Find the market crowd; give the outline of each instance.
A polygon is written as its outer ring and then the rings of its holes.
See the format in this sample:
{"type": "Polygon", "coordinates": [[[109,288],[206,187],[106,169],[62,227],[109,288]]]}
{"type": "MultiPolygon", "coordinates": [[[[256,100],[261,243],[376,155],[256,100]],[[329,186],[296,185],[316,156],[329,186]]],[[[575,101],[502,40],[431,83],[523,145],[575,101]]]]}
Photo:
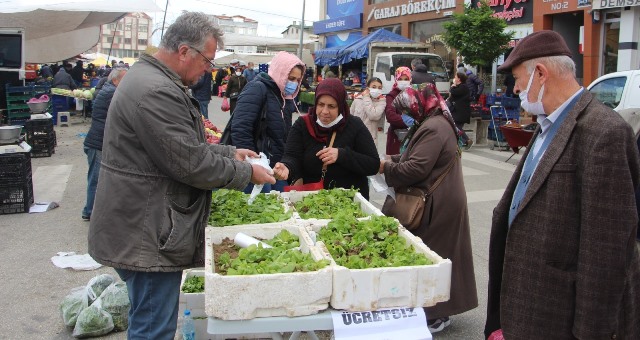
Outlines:
{"type": "MultiPolygon", "coordinates": [[[[420,59],[395,70],[393,89],[384,95],[380,78],[366,79],[365,90],[355,95],[350,106],[344,82],[324,68],[309,111],[293,121],[294,114],[299,114],[299,94],[307,79],[307,67],[297,56],[283,51],[274,56],[267,72],[257,72],[253,63],[233,59],[229,68],[214,68],[215,52],[223,47],[223,32],[202,13],[185,12],[166,30],[156,54],[143,56],[133,65],[82,68],[84,64],[45,65],[40,72],[57,87],[75,89],[86,76],[105,78],[95,105],[96,114],[85,144],[89,165],[87,203],[81,216],[89,221],[88,251],[97,262],[114,268],[127,287],[130,301],[128,338],[173,339],[177,328],[179,286],[183,269],[202,266],[204,255],[204,230],[211,210],[211,191],[222,188],[250,191],[254,185],[264,185],[264,190],[286,190],[287,186],[317,184],[324,188],[356,188],[368,199],[370,177],[383,173],[385,184],[396,191],[396,200],[388,196],[382,209],[397,218],[438,255],[452,260],[450,300],[425,309],[429,330],[436,333],[451,325],[457,315],[478,307],[478,300],[466,192],[462,169],[462,151],[473,144],[462,128],[469,121],[470,103],[477,100],[483,86],[472,72],[462,68],[456,72],[448,101],[442,97],[420,59]],[[221,95],[230,104],[229,139],[222,145],[206,143],[203,123],[212,95],[221,95]],[[424,198],[420,215],[406,218],[401,198],[418,190],[424,198]],[[384,155],[378,155],[376,144],[385,122],[389,124],[384,155]],[[271,170],[245,161],[261,152],[269,158],[271,170]]],[[[488,298],[484,336],[491,339],[640,339],[640,260],[637,242],[638,214],[636,194],[640,178],[640,163],[637,141],[630,127],[618,114],[596,101],[577,81],[571,52],[560,35],[551,31],[540,31],[523,38],[498,71],[508,73],[510,91],[520,97],[524,111],[537,115],[538,127],[494,212],[490,235],[488,298]]]]}

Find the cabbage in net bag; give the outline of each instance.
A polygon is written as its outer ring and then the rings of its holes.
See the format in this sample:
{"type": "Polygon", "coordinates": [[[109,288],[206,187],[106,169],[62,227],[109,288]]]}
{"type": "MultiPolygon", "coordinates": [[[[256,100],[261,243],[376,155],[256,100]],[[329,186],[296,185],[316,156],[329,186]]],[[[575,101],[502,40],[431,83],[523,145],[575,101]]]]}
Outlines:
{"type": "Polygon", "coordinates": [[[115,331],[125,331],[128,327],[128,314],[130,307],[130,302],[126,285],[124,282],[120,282],[112,284],[106,288],[100,296],[92,305],[102,309],[107,312],[112,316],[114,328],[115,331]]]}
{"type": "Polygon", "coordinates": [[[103,335],[111,332],[114,328],[113,320],[110,314],[94,305],[92,305],[83,310],[78,317],[74,330],[72,335],[77,338],[93,337],[103,335]]]}
{"type": "Polygon", "coordinates": [[[72,289],[70,293],[65,297],[60,305],[60,309],[65,326],[70,327],[74,327],[77,319],[82,310],[88,307],[88,299],[86,293],[86,288],[87,287],[83,286],[72,289]]]}

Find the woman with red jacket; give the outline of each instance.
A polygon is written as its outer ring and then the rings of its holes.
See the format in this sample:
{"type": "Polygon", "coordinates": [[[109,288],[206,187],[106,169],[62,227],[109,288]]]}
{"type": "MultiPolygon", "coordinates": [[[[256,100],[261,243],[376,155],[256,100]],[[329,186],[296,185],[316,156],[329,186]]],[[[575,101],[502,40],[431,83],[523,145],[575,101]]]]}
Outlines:
{"type": "Polygon", "coordinates": [[[398,67],[395,72],[395,82],[392,89],[386,96],[386,103],[385,116],[387,121],[390,125],[387,135],[386,154],[389,155],[395,155],[400,153],[401,140],[396,133],[397,130],[405,131],[409,128],[402,117],[402,112],[397,112],[392,102],[401,91],[410,86],[411,80],[411,70],[406,67],[398,67]]]}

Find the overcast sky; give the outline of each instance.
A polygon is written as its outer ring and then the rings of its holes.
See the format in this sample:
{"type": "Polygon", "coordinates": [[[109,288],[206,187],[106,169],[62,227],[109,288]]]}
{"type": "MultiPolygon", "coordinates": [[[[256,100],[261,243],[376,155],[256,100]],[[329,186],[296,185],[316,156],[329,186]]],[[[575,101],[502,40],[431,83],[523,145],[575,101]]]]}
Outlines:
{"type": "MultiPolygon", "coordinates": [[[[169,0],[166,20],[167,26],[184,10],[203,12],[207,14],[222,15],[241,15],[258,21],[258,35],[263,36],[281,37],[281,33],[294,21],[301,21],[303,0],[169,0]]],[[[314,21],[319,20],[319,0],[306,0],[305,7],[305,25],[310,25],[314,21]]],[[[147,13],[152,16],[156,29],[162,26],[164,12],[147,13]]],[[[154,0],[159,7],[164,9],[166,5],[166,0],[154,0]]],[[[153,37],[154,45],[158,44],[160,36],[159,31],[153,37]]]]}

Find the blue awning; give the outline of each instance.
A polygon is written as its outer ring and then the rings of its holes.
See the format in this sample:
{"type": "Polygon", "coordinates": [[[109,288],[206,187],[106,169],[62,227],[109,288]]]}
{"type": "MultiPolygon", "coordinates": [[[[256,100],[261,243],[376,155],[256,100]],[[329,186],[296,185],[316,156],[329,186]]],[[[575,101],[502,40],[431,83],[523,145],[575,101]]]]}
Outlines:
{"type": "Polygon", "coordinates": [[[351,44],[347,46],[339,48],[328,48],[316,51],[315,54],[315,64],[322,66],[326,65],[335,66],[348,63],[355,59],[367,58],[369,51],[369,43],[374,42],[414,42],[414,41],[384,29],[380,29],[372,33],[359,39],[351,44]]]}

